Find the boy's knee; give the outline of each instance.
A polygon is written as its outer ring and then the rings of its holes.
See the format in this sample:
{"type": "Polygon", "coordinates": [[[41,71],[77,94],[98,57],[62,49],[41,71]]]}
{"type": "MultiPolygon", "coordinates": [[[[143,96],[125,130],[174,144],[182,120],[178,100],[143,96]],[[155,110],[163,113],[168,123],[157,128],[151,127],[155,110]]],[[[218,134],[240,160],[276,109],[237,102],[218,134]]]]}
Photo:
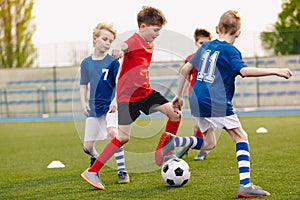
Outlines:
{"type": "Polygon", "coordinates": [[[110,139],[114,138],[117,134],[117,130],[118,131],[116,127],[108,127],[107,130],[107,138],[110,139]]]}
{"type": "Polygon", "coordinates": [[[107,138],[110,139],[114,138],[116,135],[117,134],[113,131],[107,133],[107,138]]]}
{"type": "Polygon", "coordinates": [[[130,135],[124,134],[119,134],[115,137],[123,144],[127,143],[130,139],[130,135]]]}

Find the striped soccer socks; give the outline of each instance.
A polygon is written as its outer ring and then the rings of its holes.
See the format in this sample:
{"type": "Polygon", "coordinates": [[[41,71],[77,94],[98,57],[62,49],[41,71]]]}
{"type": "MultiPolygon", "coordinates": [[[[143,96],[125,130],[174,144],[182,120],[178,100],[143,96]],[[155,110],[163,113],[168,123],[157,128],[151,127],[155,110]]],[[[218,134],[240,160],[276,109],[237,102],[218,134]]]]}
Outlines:
{"type": "Polygon", "coordinates": [[[236,143],[236,155],[238,163],[239,175],[240,180],[240,184],[245,186],[246,187],[247,187],[251,185],[250,174],[250,155],[249,144],[246,142],[238,142],[240,143],[236,143]]]}
{"type": "Polygon", "coordinates": [[[125,161],[124,150],[123,146],[121,147],[120,147],[114,155],[115,157],[119,173],[121,171],[126,171],[125,165],[125,161]]]}
{"type": "Polygon", "coordinates": [[[194,149],[200,150],[203,144],[203,139],[201,137],[197,136],[181,137],[177,137],[179,136],[175,137],[174,142],[175,147],[186,147],[194,149]]]}

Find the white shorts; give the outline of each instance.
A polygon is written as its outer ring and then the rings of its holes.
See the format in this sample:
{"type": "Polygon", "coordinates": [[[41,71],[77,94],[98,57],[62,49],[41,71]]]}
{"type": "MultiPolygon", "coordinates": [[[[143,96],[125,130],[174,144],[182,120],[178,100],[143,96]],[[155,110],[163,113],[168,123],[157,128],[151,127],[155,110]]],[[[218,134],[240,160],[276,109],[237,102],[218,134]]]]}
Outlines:
{"type": "Polygon", "coordinates": [[[107,128],[112,127],[118,127],[118,113],[116,112],[112,113],[108,113],[100,117],[89,117],[86,119],[85,128],[85,132],[84,141],[94,141],[107,139],[107,128]]]}
{"type": "Polygon", "coordinates": [[[219,129],[224,129],[222,128],[230,129],[237,128],[241,127],[241,124],[236,114],[233,115],[224,117],[196,117],[197,122],[199,127],[200,127],[201,132],[206,132],[209,128],[213,128],[214,130],[219,129]]]}

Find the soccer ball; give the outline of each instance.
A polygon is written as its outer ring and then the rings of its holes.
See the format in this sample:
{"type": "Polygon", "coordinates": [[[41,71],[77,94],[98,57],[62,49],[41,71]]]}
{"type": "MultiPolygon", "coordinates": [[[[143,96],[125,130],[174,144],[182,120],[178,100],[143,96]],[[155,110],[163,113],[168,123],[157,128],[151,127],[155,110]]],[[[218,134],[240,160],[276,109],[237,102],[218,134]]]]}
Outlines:
{"type": "Polygon", "coordinates": [[[189,166],[184,160],[177,158],[173,158],[171,159],[170,159],[162,166],[161,173],[163,180],[169,185],[175,187],[177,187],[185,185],[188,181],[190,177],[190,171],[189,166]]]}

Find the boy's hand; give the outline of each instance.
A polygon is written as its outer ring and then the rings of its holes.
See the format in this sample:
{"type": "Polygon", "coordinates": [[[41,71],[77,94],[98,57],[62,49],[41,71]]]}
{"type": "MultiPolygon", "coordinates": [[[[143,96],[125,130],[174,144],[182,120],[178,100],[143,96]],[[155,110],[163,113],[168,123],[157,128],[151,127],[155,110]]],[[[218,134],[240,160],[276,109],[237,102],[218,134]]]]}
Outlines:
{"type": "Polygon", "coordinates": [[[121,50],[115,49],[113,50],[112,51],[112,55],[115,59],[119,59],[123,57],[124,56],[124,52],[121,50]]]}
{"type": "Polygon", "coordinates": [[[116,112],[117,108],[116,104],[112,103],[111,102],[109,109],[110,110],[107,112],[112,113],[116,112]]]}
{"type": "Polygon", "coordinates": [[[84,115],[88,117],[89,115],[88,110],[89,112],[90,108],[88,104],[86,103],[85,102],[82,106],[82,111],[84,115]]]}
{"type": "Polygon", "coordinates": [[[172,104],[175,111],[177,110],[181,110],[181,108],[183,104],[183,99],[176,96],[175,97],[172,101],[172,104]]]}
{"type": "Polygon", "coordinates": [[[285,69],[278,69],[278,76],[283,77],[287,79],[288,79],[293,75],[291,70],[287,68],[283,68],[285,69]]]}

